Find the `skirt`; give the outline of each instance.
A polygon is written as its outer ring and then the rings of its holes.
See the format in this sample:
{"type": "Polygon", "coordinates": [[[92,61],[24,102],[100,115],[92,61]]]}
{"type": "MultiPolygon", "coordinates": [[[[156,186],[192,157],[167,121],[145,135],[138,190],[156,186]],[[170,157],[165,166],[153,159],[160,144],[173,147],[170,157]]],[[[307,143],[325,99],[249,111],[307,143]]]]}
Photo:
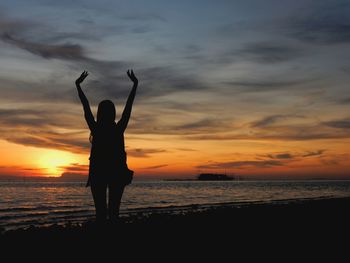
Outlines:
{"type": "Polygon", "coordinates": [[[128,168],[127,163],[116,165],[114,161],[113,163],[109,162],[93,160],[90,159],[89,172],[88,180],[86,186],[102,184],[107,184],[120,185],[125,186],[131,184],[133,177],[134,172],[128,168]]]}

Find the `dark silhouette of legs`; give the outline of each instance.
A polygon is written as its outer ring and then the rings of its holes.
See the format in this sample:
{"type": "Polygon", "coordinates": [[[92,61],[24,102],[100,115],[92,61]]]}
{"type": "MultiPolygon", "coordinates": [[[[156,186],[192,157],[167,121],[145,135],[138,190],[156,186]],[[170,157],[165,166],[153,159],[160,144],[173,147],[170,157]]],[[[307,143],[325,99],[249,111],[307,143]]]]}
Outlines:
{"type": "Polygon", "coordinates": [[[104,223],[106,221],[107,217],[107,206],[106,199],[107,185],[105,184],[92,184],[91,186],[91,190],[93,197],[95,206],[96,214],[96,221],[100,223],[104,223]]]}
{"type": "Polygon", "coordinates": [[[124,190],[124,186],[116,185],[115,187],[112,183],[112,185],[109,185],[109,196],[108,209],[109,219],[112,221],[117,221],[119,217],[119,211],[122,197],[124,190]]]}

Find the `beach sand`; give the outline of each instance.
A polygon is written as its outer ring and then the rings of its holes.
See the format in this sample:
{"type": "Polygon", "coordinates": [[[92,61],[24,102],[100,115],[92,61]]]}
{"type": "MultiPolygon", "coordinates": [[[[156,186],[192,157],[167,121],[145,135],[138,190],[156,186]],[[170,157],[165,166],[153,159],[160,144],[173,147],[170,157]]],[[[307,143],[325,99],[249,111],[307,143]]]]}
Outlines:
{"type": "Polygon", "coordinates": [[[161,213],[154,211],[150,213],[136,212],[128,217],[123,217],[119,224],[98,225],[90,221],[79,224],[53,225],[46,227],[31,227],[10,231],[3,231],[0,238],[2,245],[39,244],[58,244],[73,247],[81,246],[86,248],[111,245],[116,249],[122,247],[130,248],[147,247],[157,249],[166,247],[176,249],[208,247],[214,251],[229,247],[234,251],[236,246],[250,248],[277,246],[294,249],[306,248],[315,245],[322,247],[345,244],[342,240],[348,240],[350,227],[349,214],[350,198],[330,198],[328,199],[311,199],[282,201],[273,203],[238,204],[222,204],[186,207],[182,209],[163,209],[161,213]]]}

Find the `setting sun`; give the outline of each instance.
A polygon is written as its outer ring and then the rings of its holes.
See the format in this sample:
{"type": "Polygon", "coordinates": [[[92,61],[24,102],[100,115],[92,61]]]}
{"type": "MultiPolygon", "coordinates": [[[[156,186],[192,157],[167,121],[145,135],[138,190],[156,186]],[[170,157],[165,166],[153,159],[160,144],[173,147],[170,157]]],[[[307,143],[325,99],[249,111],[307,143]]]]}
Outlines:
{"type": "Polygon", "coordinates": [[[38,158],[38,167],[42,169],[45,169],[46,173],[50,176],[59,176],[64,172],[65,168],[66,167],[73,163],[81,161],[76,157],[78,156],[68,152],[53,150],[48,150],[47,152],[38,158]]]}

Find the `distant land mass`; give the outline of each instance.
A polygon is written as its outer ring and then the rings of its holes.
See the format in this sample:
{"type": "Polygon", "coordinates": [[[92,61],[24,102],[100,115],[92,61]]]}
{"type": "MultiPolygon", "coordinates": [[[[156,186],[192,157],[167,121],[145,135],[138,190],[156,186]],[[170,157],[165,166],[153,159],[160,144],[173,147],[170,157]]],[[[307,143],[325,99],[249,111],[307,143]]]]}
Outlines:
{"type": "Polygon", "coordinates": [[[198,175],[197,175],[195,179],[183,179],[179,178],[175,179],[165,179],[165,181],[227,181],[236,180],[236,178],[232,176],[229,176],[225,174],[211,173],[202,173],[198,175]]]}
{"type": "Polygon", "coordinates": [[[202,173],[197,176],[197,180],[202,181],[221,181],[234,180],[235,178],[231,176],[229,176],[225,174],[207,173],[202,173]]]}

